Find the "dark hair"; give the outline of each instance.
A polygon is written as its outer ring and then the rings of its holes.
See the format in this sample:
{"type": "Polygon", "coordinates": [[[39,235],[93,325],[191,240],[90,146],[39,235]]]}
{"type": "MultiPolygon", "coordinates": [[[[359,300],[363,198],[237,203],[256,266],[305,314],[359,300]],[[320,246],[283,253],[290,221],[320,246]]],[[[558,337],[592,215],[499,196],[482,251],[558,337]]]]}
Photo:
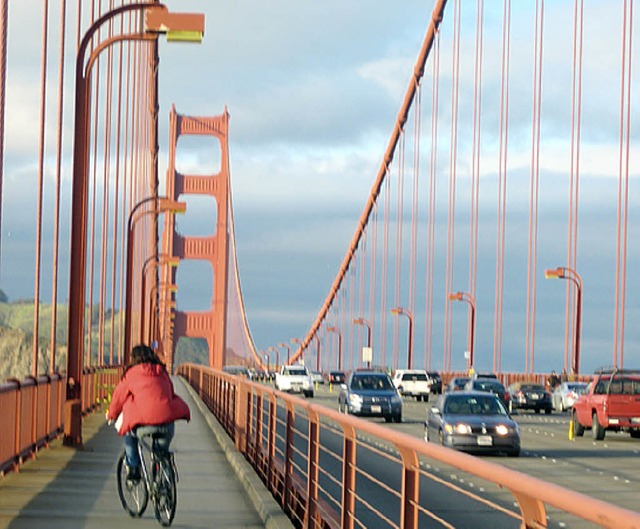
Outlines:
{"type": "Polygon", "coordinates": [[[136,365],[144,363],[148,363],[160,365],[164,368],[166,368],[165,364],[159,358],[152,348],[145,344],[139,344],[134,346],[131,353],[129,364],[127,370],[132,367],[136,365]]]}

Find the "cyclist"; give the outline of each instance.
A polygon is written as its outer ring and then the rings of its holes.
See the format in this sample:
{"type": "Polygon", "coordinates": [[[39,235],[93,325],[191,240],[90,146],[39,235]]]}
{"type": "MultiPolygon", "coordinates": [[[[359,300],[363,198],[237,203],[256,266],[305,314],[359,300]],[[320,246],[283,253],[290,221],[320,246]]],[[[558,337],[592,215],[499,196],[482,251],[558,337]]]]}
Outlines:
{"type": "Polygon", "coordinates": [[[138,452],[138,435],[153,433],[157,435],[156,448],[167,452],[175,431],[174,421],[182,419],[190,421],[190,410],[185,401],[175,394],[173,385],[165,366],[153,350],[148,345],[140,344],[132,349],[130,363],[113,393],[112,400],[106,415],[108,421],[116,421],[116,427],[120,435],[124,437],[127,471],[127,479],[135,481],[140,479],[140,464],[138,452]]]}

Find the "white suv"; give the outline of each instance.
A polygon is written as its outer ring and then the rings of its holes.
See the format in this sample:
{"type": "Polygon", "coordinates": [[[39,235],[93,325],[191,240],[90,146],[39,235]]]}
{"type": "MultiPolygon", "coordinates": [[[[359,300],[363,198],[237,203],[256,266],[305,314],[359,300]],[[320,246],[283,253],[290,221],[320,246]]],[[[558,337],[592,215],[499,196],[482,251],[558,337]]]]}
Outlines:
{"type": "Polygon", "coordinates": [[[399,393],[403,396],[410,396],[415,397],[417,401],[428,401],[431,390],[431,380],[425,370],[413,369],[415,370],[398,370],[394,373],[393,382],[399,393]]]}

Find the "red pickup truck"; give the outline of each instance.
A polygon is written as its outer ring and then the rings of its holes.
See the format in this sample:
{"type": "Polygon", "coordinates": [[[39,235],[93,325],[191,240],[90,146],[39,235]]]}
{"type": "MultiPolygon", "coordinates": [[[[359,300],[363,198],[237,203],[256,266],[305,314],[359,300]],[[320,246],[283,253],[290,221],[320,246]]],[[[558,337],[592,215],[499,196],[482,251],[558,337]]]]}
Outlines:
{"type": "Polygon", "coordinates": [[[572,414],[573,428],[575,436],[583,436],[585,429],[591,429],[594,440],[600,440],[604,439],[606,431],[628,431],[633,438],[640,438],[640,370],[628,370],[608,369],[597,372],[586,391],[574,404],[572,414]]]}

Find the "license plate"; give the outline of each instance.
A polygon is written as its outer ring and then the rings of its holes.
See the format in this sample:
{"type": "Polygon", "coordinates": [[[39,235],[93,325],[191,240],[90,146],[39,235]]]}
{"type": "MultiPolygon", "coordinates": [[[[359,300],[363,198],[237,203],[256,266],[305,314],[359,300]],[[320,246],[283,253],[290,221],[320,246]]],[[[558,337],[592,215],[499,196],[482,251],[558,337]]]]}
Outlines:
{"type": "Polygon", "coordinates": [[[493,444],[493,440],[491,436],[486,435],[484,436],[478,436],[477,438],[477,442],[479,446],[490,446],[493,444]]]}
{"type": "Polygon", "coordinates": [[[540,396],[538,394],[534,393],[535,394],[531,394],[531,399],[536,400],[540,398],[540,396]]]}
{"type": "Polygon", "coordinates": [[[371,408],[371,412],[374,413],[381,413],[381,406],[379,405],[372,405],[371,408]]]}

